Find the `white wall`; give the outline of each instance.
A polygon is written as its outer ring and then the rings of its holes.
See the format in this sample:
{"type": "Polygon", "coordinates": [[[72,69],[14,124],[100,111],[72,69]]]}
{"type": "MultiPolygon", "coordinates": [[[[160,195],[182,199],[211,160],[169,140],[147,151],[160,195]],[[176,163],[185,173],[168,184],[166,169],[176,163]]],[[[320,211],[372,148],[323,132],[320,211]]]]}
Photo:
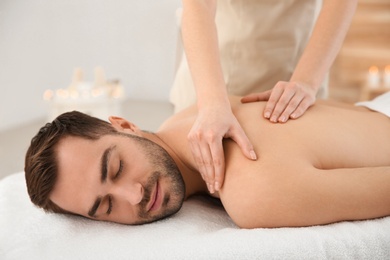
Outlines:
{"type": "Polygon", "coordinates": [[[42,100],[42,95],[45,89],[67,87],[75,67],[82,67],[85,71],[85,78],[92,81],[94,66],[102,66],[105,70],[107,78],[119,78],[125,87],[127,97],[156,100],[168,100],[170,87],[173,79],[177,33],[175,11],[181,4],[181,0],[13,0],[0,0],[0,130],[11,128],[32,120],[46,116],[46,108],[42,100]]]}

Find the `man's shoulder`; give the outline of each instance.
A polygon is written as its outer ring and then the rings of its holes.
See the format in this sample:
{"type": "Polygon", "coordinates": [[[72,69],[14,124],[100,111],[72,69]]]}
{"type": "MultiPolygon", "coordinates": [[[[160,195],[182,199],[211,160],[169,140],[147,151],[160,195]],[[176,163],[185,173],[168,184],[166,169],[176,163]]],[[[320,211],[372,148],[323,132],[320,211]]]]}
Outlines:
{"type": "MultiPolygon", "coordinates": [[[[160,127],[159,130],[175,125],[179,123],[192,122],[194,121],[198,111],[197,106],[194,104],[172,115],[163,122],[160,127]]],[[[242,96],[229,95],[229,100],[233,111],[237,109],[241,106],[242,106],[241,100],[242,96]]]]}
{"type": "Polygon", "coordinates": [[[197,110],[196,105],[192,105],[188,107],[176,113],[175,113],[168,118],[160,125],[159,130],[159,131],[165,129],[173,127],[171,126],[176,126],[179,124],[181,124],[192,120],[193,121],[197,113],[197,110]]]}

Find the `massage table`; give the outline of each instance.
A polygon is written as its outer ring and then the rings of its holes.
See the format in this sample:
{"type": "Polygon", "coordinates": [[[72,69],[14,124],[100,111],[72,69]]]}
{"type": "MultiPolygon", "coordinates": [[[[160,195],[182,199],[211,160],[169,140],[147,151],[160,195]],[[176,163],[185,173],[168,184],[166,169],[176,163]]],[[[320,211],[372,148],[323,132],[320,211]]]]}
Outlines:
{"type": "MultiPolygon", "coordinates": [[[[347,221],[327,225],[296,228],[276,228],[240,229],[230,219],[218,200],[206,197],[197,196],[185,201],[181,210],[171,217],[150,224],[135,226],[89,220],[78,216],[46,213],[32,204],[28,196],[23,171],[8,176],[0,181],[0,259],[147,259],[314,259],[318,260],[325,259],[390,259],[390,217],[361,221],[347,221]]],[[[390,91],[371,101],[356,104],[382,113],[390,117],[390,91]]]]}
{"type": "Polygon", "coordinates": [[[174,216],[150,224],[135,226],[89,220],[78,216],[45,213],[32,204],[27,194],[23,172],[19,172],[6,177],[0,181],[0,259],[196,259],[363,259],[390,259],[390,217],[364,221],[342,222],[328,225],[297,228],[249,229],[239,229],[232,221],[217,200],[200,196],[191,198],[184,203],[182,209],[174,216]]]}

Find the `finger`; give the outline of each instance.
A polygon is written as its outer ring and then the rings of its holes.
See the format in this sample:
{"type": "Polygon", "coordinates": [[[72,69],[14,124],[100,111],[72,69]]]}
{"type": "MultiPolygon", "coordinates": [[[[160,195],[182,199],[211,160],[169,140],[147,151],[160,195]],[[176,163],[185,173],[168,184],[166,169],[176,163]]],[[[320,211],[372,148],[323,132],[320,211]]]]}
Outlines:
{"type": "Polygon", "coordinates": [[[189,138],[191,143],[191,147],[196,163],[204,181],[206,182],[208,190],[212,193],[216,192],[215,191],[215,171],[213,162],[213,158],[210,147],[214,144],[220,139],[219,142],[222,150],[222,137],[218,138],[219,137],[212,132],[206,134],[199,132],[189,134],[189,138]]]}
{"type": "Polygon", "coordinates": [[[254,93],[247,95],[242,98],[241,97],[241,102],[244,103],[254,102],[261,101],[266,101],[270,98],[271,92],[271,90],[269,90],[259,93],[254,93]]]}
{"type": "Polygon", "coordinates": [[[210,193],[214,193],[215,191],[214,187],[215,177],[213,162],[212,155],[210,151],[209,144],[205,143],[200,146],[201,158],[202,156],[203,169],[205,169],[205,180],[208,186],[210,193]]]}
{"type": "Polygon", "coordinates": [[[271,115],[269,115],[270,121],[275,123],[277,122],[279,117],[283,112],[289,102],[294,95],[295,92],[290,90],[291,89],[275,89],[279,91],[277,91],[275,97],[271,96],[270,100],[268,101],[266,107],[266,111],[267,109],[272,110],[268,107],[273,107],[271,115]]]}
{"type": "Polygon", "coordinates": [[[290,118],[294,119],[298,118],[304,114],[308,108],[314,104],[315,99],[306,98],[302,100],[299,105],[295,110],[290,116],[290,118]]]}
{"type": "Polygon", "coordinates": [[[255,152],[252,144],[242,128],[240,127],[239,127],[235,129],[229,137],[238,144],[238,145],[245,156],[249,159],[253,160],[257,160],[257,155],[255,152]]]}
{"type": "Polygon", "coordinates": [[[213,162],[214,178],[214,188],[217,192],[222,187],[224,179],[225,166],[224,159],[224,152],[222,144],[222,140],[215,140],[217,141],[210,144],[210,149],[213,162]]]}
{"type": "Polygon", "coordinates": [[[291,114],[295,111],[296,111],[303,99],[303,95],[302,95],[297,94],[293,96],[287,106],[282,113],[278,119],[279,122],[284,123],[289,119],[291,114]]]}
{"type": "Polygon", "coordinates": [[[207,181],[207,170],[206,165],[203,159],[201,148],[200,144],[202,139],[202,133],[198,131],[193,131],[193,130],[188,134],[187,138],[190,144],[191,152],[197,166],[198,170],[206,184],[208,184],[207,181]]]}
{"type": "Polygon", "coordinates": [[[197,142],[192,139],[193,138],[189,136],[188,139],[190,144],[191,152],[193,156],[195,162],[199,172],[201,175],[204,181],[207,183],[206,178],[207,174],[207,170],[205,167],[201,153],[200,148],[197,142]]]}
{"type": "Polygon", "coordinates": [[[268,101],[264,110],[264,117],[268,119],[269,119],[271,118],[272,123],[277,121],[272,121],[271,114],[272,116],[278,102],[282,95],[284,90],[281,82],[279,82],[273,89],[270,97],[268,101]]]}

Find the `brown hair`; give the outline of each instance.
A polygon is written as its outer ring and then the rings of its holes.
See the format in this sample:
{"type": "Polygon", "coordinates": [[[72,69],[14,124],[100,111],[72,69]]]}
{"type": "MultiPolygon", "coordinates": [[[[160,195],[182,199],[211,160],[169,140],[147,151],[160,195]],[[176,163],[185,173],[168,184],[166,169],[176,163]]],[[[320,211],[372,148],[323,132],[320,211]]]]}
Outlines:
{"type": "Polygon", "coordinates": [[[36,135],[32,138],[30,146],[27,151],[25,159],[25,177],[27,186],[27,190],[31,200],[34,204],[48,212],[63,213],[69,213],[58,206],[48,198],[56,182],[58,167],[57,169],[56,148],[59,141],[68,136],[73,136],[91,140],[96,140],[105,135],[118,133],[114,127],[108,122],[90,116],[77,111],[65,113],[57,117],[54,121],[43,126],[36,135]]]}

